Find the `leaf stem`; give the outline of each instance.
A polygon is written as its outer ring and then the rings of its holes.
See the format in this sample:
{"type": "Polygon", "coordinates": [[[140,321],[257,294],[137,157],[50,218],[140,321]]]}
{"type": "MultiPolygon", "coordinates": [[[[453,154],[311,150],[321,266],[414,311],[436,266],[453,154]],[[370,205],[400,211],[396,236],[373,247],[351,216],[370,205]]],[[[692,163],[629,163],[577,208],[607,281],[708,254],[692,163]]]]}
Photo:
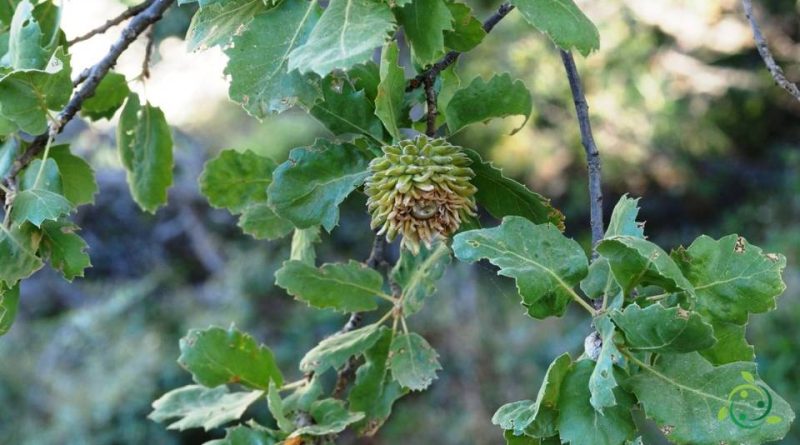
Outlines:
{"type": "Polygon", "coordinates": [[[285,384],[279,388],[279,391],[286,391],[302,387],[308,384],[309,380],[304,377],[304,378],[301,379],[290,383],[285,384]]]}
{"type": "Polygon", "coordinates": [[[569,291],[570,295],[576,302],[590,313],[592,317],[596,316],[599,312],[596,310],[571,288],[566,288],[570,290],[569,291]]]}
{"type": "Polygon", "coordinates": [[[46,143],[42,159],[36,178],[34,182],[33,189],[37,189],[39,187],[45,165],[48,158],[51,146],[54,136],[50,135],[46,143]]]}

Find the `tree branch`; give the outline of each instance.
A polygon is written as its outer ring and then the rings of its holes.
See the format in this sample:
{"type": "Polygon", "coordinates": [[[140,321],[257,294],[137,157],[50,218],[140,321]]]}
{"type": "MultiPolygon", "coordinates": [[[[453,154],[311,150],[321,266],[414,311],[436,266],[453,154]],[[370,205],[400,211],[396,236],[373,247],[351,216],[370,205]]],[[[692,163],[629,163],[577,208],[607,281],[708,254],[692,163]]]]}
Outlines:
{"type": "Polygon", "coordinates": [[[113,27],[127,20],[132,17],[137,15],[151,5],[156,0],[146,0],[145,2],[130,7],[114,18],[107,20],[104,24],[97,28],[92,30],[85,34],[74,38],[67,42],[68,46],[90,39],[96,35],[104,33],[113,27]]]}
{"type": "Polygon", "coordinates": [[[797,85],[786,78],[782,69],[775,60],[762,33],[761,29],[754,16],[751,0],[742,0],[745,15],[751,26],[758,51],[775,82],[800,102],[800,90],[797,85]]]}
{"type": "Polygon", "coordinates": [[[435,79],[435,75],[431,75],[425,78],[425,89],[427,109],[426,122],[426,135],[430,137],[435,137],[437,129],[436,127],[437,109],[437,96],[434,87],[435,79]]]}
{"type": "Polygon", "coordinates": [[[151,25],[159,20],[168,7],[172,5],[175,0],[153,0],[151,4],[134,17],[122,31],[118,39],[111,47],[109,51],[97,64],[90,68],[85,76],[82,75],[78,78],[85,78],[66,106],[56,117],[49,127],[48,131],[36,137],[21,156],[15,161],[5,180],[7,184],[43,150],[49,138],[54,137],[60,133],[64,127],[79,111],[84,101],[94,94],[100,82],[109,71],[116,63],[121,54],[151,25]]]}
{"type": "Polygon", "coordinates": [[[599,152],[594,140],[588,110],[588,105],[581,84],[581,80],[571,52],[560,50],[562,60],[569,81],[571,92],[573,97],[580,128],[582,144],[585,150],[587,158],[589,182],[590,212],[590,221],[593,249],[603,237],[604,228],[603,217],[603,207],[601,183],[601,165],[599,152]]]}
{"type": "MultiPolygon", "coordinates": [[[[455,62],[462,53],[457,51],[450,51],[439,61],[435,63],[428,69],[422,72],[414,78],[410,80],[406,90],[408,92],[412,91],[422,86],[425,82],[427,78],[434,78],[442,71],[451,65],[455,62]]],[[[483,28],[486,33],[491,32],[495,25],[513,10],[514,6],[509,3],[503,3],[495,14],[488,18],[483,24],[483,28]]]]}

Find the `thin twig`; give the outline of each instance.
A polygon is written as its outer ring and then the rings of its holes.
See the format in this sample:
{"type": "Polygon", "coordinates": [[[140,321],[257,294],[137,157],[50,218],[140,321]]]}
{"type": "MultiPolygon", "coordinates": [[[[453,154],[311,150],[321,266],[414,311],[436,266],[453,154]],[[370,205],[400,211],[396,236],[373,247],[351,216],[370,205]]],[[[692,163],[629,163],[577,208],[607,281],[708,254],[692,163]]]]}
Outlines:
{"type": "Polygon", "coordinates": [[[775,60],[762,33],[761,29],[754,16],[751,0],[742,0],[745,15],[751,26],[758,51],[775,82],[795,98],[800,101],[800,89],[797,85],[786,78],[782,69],[775,60]]]}
{"type": "Polygon", "coordinates": [[[435,137],[437,129],[436,127],[437,109],[437,95],[434,87],[435,79],[435,75],[430,75],[424,79],[427,109],[426,124],[426,134],[430,137],[435,137]]]}
{"type": "MultiPolygon", "coordinates": [[[[451,65],[456,62],[461,53],[457,51],[450,51],[444,57],[434,64],[428,69],[422,72],[414,78],[410,80],[406,90],[408,92],[415,90],[423,85],[427,78],[431,77],[435,77],[442,71],[451,65]]],[[[503,3],[498,9],[498,11],[486,20],[483,24],[483,28],[486,33],[491,32],[495,25],[513,10],[514,6],[509,3],[503,3]]]]}
{"type": "Polygon", "coordinates": [[[146,49],[143,61],[141,75],[140,75],[142,79],[149,79],[150,75],[150,68],[151,60],[153,53],[155,42],[154,26],[151,25],[146,35],[147,40],[146,49]]]}
{"type": "Polygon", "coordinates": [[[90,39],[96,35],[104,33],[113,27],[137,15],[151,5],[156,0],[146,0],[145,2],[130,7],[117,16],[107,21],[99,27],[85,34],[72,39],[67,42],[67,45],[70,46],[76,43],[90,39]]]}
{"type": "MultiPolygon", "coordinates": [[[[604,228],[603,217],[603,202],[601,184],[601,165],[599,152],[595,143],[592,132],[587,103],[573,56],[569,51],[560,50],[561,57],[565,68],[574,102],[580,129],[582,144],[585,150],[587,158],[589,182],[590,212],[590,222],[592,237],[592,243],[593,249],[603,237],[604,228]]],[[[596,251],[592,256],[596,256],[596,251]]]]}
{"type": "Polygon", "coordinates": [[[84,101],[93,95],[102,79],[116,63],[121,54],[152,24],[159,20],[168,7],[172,5],[175,0],[154,0],[151,4],[132,19],[122,31],[118,39],[111,47],[108,53],[95,65],[91,67],[80,87],[74,94],[64,109],[58,114],[45,133],[38,135],[31,143],[26,150],[15,162],[4,180],[7,184],[26,166],[37,156],[47,143],[48,138],[54,137],[62,131],[64,127],[79,111],[84,101]]]}

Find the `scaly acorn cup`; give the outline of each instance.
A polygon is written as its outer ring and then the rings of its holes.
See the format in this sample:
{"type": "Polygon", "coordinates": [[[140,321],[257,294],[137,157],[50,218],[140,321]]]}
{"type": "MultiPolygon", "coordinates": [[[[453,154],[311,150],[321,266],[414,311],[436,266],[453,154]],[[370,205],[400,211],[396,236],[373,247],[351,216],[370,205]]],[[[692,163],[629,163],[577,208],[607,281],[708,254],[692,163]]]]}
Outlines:
{"type": "Polygon", "coordinates": [[[475,214],[476,208],[474,197],[476,189],[470,182],[475,174],[469,166],[471,162],[458,146],[453,146],[443,138],[431,139],[423,134],[414,139],[401,141],[393,145],[383,147],[384,155],[372,160],[369,167],[371,174],[365,184],[368,208],[372,218],[371,225],[373,229],[380,227],[379,235],[385,234],[390,243],[399,233],[403,236],[401,244],[415,254],[419,253],[420,241],[429,247],[438,236],[447,237],[454,233],[464,219],[475,214]]]}

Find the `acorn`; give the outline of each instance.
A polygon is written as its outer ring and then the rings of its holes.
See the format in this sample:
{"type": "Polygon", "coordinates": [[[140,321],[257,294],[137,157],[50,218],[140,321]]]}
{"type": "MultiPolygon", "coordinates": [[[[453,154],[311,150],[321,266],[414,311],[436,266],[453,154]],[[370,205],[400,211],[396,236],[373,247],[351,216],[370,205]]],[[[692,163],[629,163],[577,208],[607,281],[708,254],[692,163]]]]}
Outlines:
{"type": "Polygon", "coordinates": [[[371,225],[373,229],[380,227],[378,234],[383,235],[391,242],[398,234],[402,235],[402,246],[417,254],[421,243],[429,248],[438,237],[450,237],[465,219],[475,215],[476,207],[474,196],[477,189],[470,182],[475,174],[469,166],[471,162],[460,147],[452,145],[443,138],[430,139],[423,134],[414,139],[404,140],[392,145],[383,147],[383,156],[373,159],[370,164],[370,174],[365,184],[365,191],[368,196],[367,206],[372,218],[371,225]]]}

